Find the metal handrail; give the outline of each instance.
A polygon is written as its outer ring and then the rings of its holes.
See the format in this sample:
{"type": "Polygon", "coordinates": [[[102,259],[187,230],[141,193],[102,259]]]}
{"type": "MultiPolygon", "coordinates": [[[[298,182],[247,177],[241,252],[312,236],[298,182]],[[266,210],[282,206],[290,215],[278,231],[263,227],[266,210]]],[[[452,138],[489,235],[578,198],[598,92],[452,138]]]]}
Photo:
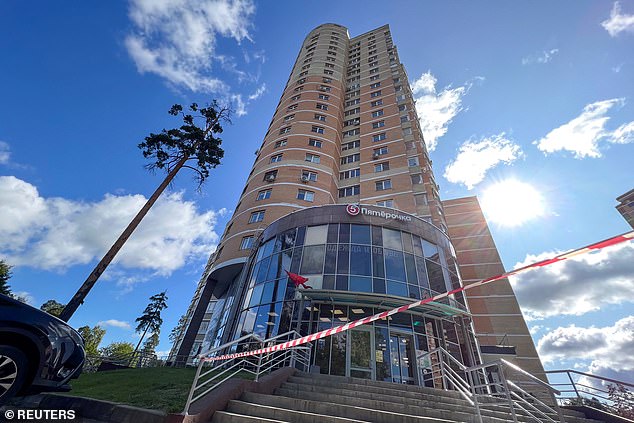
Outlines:
{"type": "Polygon", "coordinates": [[[235,345],[250,343],[254,338],[261,348],[266,345],[275,345],[280,339],[296,339],[302,336],[294,330],[263,340],[256,335],[250,334],[206,351],[198,355],[199,363],[186,402],[183,414],[187,415],[192,404],[206,395],[226,381],[243,371],[254,375],[257,382],[260,375],[270,371],[280,366],[287,365],[295,367],[298,363],[302,365],[303,370],[307,370],[310,364],[310,358],[312,347],[311,343],[280,350],[243,357],[239,357],[216,363],[204,359],[211,355],[227,349],[235,345]],[[210,366],[210,370],[201,371],[206,364],[210,366]],[[219,373],[213,374],[220,368],[224,368],[219,373]],[[212,376],[208,379],[202,380],[208,376],[212,376]]]}
{"type": "MultiPolygon", "coordinates": [[[[579,405],[583,405],[602,409],[611,413],[618,414],[618,410],[609,396],[609,391],[605,389],[600,389],[607,383],[630,388],[634,388],[634,384],[614,379],[570,369],[553,370],[543,372],[548,375],[559,374],[565,374],[568,378],[569,382],[557,383],[551,385],[564,387],[569,389],[560,389],[560,395],[556,398],[558,402],[564,405],[575,405],[574,400],[578,400],[579,405]],[[586,378],[600,381],[601,387],[587,385],[574,379],[572,375],[579,375],[586,378]]],[[[621,398],[629,407],[634,408],[634,401],[628,401],[624,398],[621,398]]]]}

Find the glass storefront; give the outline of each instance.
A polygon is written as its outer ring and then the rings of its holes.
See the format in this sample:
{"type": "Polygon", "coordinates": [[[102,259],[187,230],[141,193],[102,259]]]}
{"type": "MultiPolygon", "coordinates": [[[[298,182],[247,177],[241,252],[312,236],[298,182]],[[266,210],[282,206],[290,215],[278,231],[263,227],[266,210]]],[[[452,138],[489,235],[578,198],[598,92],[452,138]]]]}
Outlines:
{"type": "MultiPolygon", "coordinates": [[[[349,223],[344,218],[333,224],[334,219],[324,214],[323,219],[330,223],[290,227],[280,224],[265,233],[250,260],[243,281],[243,300],[237,305],[233,339],[253,332],[264,339],[295,329],[304,335],[337,326],[408,303],[415,299],[427,298],[461,285],[452,248],[442,233],[436,236],[436,241],[423,237],[420,232],[441,231],[426,222],[417,225],[427,225],[426,231],[417,230],[415,225],[406,225],[400,230],[377,219],[358,223],[349,223]],[[308,278],[309,289],[298,288],[288,279],[285,270],[308,278]]],[[[410,313],[404,313],[317,341],[312,355],[313,363],[321,373],[341,375],[411,384],[425,384],[425,366],[418,358],[440,345],[461,361],[474,362],[465,341],[469,328],[464,328],[462,318],[468,315],[462,294],[443,299],[435,308],[415,310],[410,313]]],[[[300,222],[303,211],[289,216],[300,222]]]]}

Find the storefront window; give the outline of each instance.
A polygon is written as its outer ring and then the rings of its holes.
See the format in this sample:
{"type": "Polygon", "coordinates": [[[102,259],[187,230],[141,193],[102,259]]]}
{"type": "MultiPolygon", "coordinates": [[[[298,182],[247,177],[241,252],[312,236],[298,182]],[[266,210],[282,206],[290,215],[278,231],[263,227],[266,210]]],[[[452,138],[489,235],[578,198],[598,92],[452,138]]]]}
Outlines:
{"type": "Polygon", "coordinates": [[[392,279],[404,282],[406,281],[406,276],[404,260],[402,252],[388,249],[384,249],[385,263],[385,271],[387,279],[392,279]]]}

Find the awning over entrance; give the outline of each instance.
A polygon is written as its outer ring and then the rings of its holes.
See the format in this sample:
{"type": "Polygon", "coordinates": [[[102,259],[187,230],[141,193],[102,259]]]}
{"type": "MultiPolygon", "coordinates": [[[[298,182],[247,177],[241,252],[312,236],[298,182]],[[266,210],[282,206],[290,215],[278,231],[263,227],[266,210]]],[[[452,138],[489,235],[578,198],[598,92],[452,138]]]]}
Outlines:
{"type": "MultiPolygon", "coordinates": [[[[317,302],[330,302],[340,304],[367,306],[378,307],[390,309],[412,303],[410,299],[382,294],[354,292],[334,290],[304,289],[300,291],[304,297],[317,302]]],[[[428,303],[414,308],[409,311],[432,317],[437,317],[470,316],[469,312],[465,310],[461,304],[450,298],[445,298],[446,303],[436,302],[428,303]]]]}

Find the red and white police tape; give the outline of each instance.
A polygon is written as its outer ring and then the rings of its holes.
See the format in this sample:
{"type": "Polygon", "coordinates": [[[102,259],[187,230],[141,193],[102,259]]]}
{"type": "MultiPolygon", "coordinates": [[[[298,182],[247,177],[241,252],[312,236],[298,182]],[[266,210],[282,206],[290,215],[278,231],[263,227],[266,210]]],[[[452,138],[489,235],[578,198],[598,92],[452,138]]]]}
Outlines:
{"type": "Polygon", "coordinates": [[[387,317],[443,298],[458,293],[532,269],[545,266],[568,259],[575,256],[600,249],[634,239],[634,230],[626,233],[550,258],[495,276],[443,293],[430,298],[419,300],[410,304],[379,313],[365,318],[350,322],[342,326],[322,331],[283,343],[257,350],[224,355],[216,357],[210,357],[198,356],[202,361],[213,361],[231,359],[272,352],[286,349],[294,347],[349,330],[353,328],[373,322],[387,317]]]}

